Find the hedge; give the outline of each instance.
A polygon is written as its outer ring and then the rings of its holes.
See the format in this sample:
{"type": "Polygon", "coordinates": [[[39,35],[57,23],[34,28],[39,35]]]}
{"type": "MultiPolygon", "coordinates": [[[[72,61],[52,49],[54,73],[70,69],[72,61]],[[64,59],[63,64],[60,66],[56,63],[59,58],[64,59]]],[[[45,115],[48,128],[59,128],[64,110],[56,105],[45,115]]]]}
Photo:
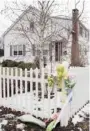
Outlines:
{"type": "Polygon", "coordinates": [[[39,63],[38,65],[36,61],[33,63],[28,62],[30,63],[26,63],[22,61],[18,62],[10,60],[6,60],[1,63],[2,67],[16,67],[24,69],[27,68],[29,70],[31,68],[35,69],[36,67],[39,68],[39,63]]]}

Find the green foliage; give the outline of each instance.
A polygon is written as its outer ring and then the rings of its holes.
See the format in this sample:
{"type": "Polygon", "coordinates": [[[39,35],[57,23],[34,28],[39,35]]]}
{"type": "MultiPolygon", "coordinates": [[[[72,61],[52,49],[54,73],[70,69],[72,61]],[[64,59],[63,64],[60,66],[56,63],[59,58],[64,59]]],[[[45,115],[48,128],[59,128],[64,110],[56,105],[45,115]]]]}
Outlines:
{"type": "Polygon", "coordinates": [[[46,131],[52,131],[54,127],[56,121],[55,120],[51,122],[50,123],[47,127],[46,131]]]}
{"type": "Polygon", "coordinates": [[[67,72],[65,68],[61,63],[57,68],[56,70],[57,72],[57,76],[55,77],[56,76],[52,76],[48,77],[48,81],[49,87],[51,87],[55,84],[53,83],[57,83],[58,87],[61,88],[64,86],[62,84],[64,79],[67,78],[67,72]]]}
{"type": "Polygon", "coordinates": [[[76,83],[75,82],[71,82],[73,81],[71,80],[69,78],[65,80],[65,87],[71,89],[74,87],[76,83]]]}
{"type": "Polygon", "coordinates": [[[35,63],[25,63],[22,61],[18,62],[10,60],[6,60],[2,62],[2,67],[15,67],[22,68],[24,70],[26,68],[29,70],[31,68],[35,69],[36,67],[39,68],[36,66],[39,66],[35,63]]]}
{"type": "Polygon", "coordinates": [[[62,88],[62,84],[65,77],[66,78],[67,77],[67,73],[64,66],[62,64],[58,66],[56,70],[57,72],[57,84],[59,88],[62,88]]]}
{"type": "Polygon", "coordinates": [[[18,68],[22,68],[23,69],[27,68],[28,70],[32,67],[32,63],[28,63],[20,62],[22,63],[18,64],[18,68]]]}
{"type": "Polygon", "coordinates": [[[56,70],[57,70],[57,73],[62,72],[63,74],[64,70],[64,66],[63,65],[59,65],[56,70]]]}
{"type": "Polygon", "coordinates": [[[49,87],[53,87],[54,83],[54,80],[52,76],[49,76],[48,79],[48,83],[49,87]]]}
{"type": "Polygon", "coordinates": [[[5,67],[17,67],[18,63],[14,61],[10,60],[6,60],[2,62],[2,66],[5,67]]]}

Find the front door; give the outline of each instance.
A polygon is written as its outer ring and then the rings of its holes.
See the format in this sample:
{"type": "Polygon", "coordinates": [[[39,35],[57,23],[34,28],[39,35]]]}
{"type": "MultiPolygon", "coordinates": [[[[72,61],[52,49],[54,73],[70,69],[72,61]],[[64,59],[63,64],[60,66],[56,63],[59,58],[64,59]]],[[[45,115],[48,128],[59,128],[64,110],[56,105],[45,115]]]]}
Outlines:
{"type": "Polygon", "coordinates": [[[62,53],[62,42],[56,42],[55,45],[55,61],[58,61],[56,62],[61,61],[62,53]]]}

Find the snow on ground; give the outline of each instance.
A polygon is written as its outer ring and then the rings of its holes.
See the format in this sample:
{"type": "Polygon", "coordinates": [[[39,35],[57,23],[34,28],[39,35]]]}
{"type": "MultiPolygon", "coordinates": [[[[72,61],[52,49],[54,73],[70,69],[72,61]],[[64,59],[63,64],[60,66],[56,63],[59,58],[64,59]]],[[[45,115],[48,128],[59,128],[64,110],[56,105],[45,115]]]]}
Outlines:
{"type": "Polygon", "coordinates": [[[74,125],[78,123],[78,122],[82,122],[83,121],[85,117],[85,113],[90,115],[90,111],[89,113],[90,108],[89,110],[90,103],[88,104],[84,107],[75,115],[74,114],[74,119],[73,117],[72,121],[74,125]]]}
{"type": "Polygon", "coordinates": [[[43,100],[41,99],[42,100],[37,99],[34,95],[29,92],[30,93],[25,93],[17,95],[12,96],[14,97],[5,98],[7,99],[2,99],[2,103],[4,103],[3,106],[10,107],[14,109],[27,112],[31,113],[32,111],[33,109],[33,113],[31,114],[33,114],[39,117],[42,117],[43,115],[46,116],[47,119],[49,112],[49,108],[51,109],[50,114],[54,113],[53,112],[53,110],[56,106],[58,108],[62,108],[63,104],[61,101],[61,97],[59,96],[61,96],[61,92],[57,92],[57,96],[57,100],[54,99],[56,99],[54,96],[49,102],[48,98],[44,98],[43,100]],[[56,104],[55,100],[56,101],[58,102],[56,104]]]}
{"type": "Polygon", "coordinates": [[[73,99],[71,105],[71,114],[75,114],[73,113],[75,112],[85,104],[87,100],[88,102],[89,98],[89,67],[80,67],[76,68],[71,68],[69,71],[69,73],[76,76],[75,78],[76,84],[74,89],[73,90],[73,99]]]}
{"type": "Polygon", "coordinates": [[[46,126],[45,122],[42,121],[30,115],[24,115],[17,118],[17,119],[21,120],[23,122],[27,122],[36,124],[44,128],[46,127],[46,126]]]}
{"type": "Polygon", "coordinates": [[[74,125],[78,122],[82,122],[84,119],[85,118],[81,118],[77,115],[75,115],[72,121],[74,125]]]}

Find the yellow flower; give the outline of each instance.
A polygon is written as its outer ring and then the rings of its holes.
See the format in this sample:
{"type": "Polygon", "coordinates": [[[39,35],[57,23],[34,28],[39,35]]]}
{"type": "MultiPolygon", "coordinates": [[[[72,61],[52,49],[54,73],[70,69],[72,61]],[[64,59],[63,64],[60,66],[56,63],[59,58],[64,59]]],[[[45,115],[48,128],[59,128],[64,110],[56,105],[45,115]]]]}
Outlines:
{"type": "Polygon", "coordinates": [[[64,79],[67,79],[68,77],[68,72],[66,71],[64,71],[63,76],[64,79]]]}
{"type": "Polygon", "coordinates": [[[61,63],[58,67],[57,65],[57,72],[64,72],[64,67],[61,63]]]}

